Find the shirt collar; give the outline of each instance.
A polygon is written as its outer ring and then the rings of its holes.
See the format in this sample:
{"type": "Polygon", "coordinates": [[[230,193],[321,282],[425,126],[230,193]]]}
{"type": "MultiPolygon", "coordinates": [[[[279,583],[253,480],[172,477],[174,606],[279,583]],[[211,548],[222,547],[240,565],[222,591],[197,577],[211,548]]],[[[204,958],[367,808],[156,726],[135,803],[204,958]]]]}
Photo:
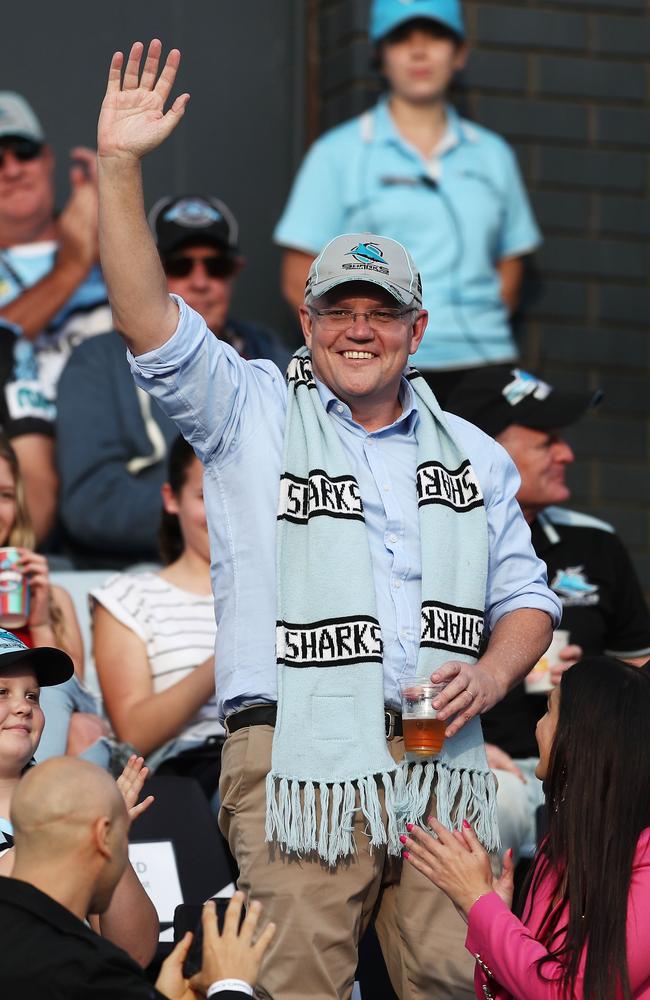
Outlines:
{"type": "MultiPolygon", "coordinates": [[[[478,141],[478,133],[469,122],[465,122],[451,104],[446,104],[447,127],[433,154],[433,158],[439,157],[463,143],[467,142],[474,143],[478,141]]],[[[404,140],[396,127],[389,110],[388,96],[384,95],[378,100],[373,113],[373,138],[378,141],[404,144],[404,140]]]]}
{"type": "Polygon", "coordinates": [[[531,533],[535,538],[535,548],[539,551],[543,551],[559,543],[561,538],[558,532],[548,516],[545,515],[544,511],[540,511],[531,525],[531,533]]]}
{"type": "MultiPolygon", "coordinates": [[[[414,393],[408,380],[402,375],[399,393],[402,406],[402,413],[390,427],[408,435],[412,433],[418,419],[418,412],[414,393]]],[[[329,388],[326,384],[314,376],[314,380],[322,403],[326,412],[331,413],[337,406],[344,409],[336,411],[337,415],[347,423],[355,427],[360,426],[353,420],[349,406],[338,398],[329,388]]],[[[389,428],[381,428],[382,431],[389,428]]]]}

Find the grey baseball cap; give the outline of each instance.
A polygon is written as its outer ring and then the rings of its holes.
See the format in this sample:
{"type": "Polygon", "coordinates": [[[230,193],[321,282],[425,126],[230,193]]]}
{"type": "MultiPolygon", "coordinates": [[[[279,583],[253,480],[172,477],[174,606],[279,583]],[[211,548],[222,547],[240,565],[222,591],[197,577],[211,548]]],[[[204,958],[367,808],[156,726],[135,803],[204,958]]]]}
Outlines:
{"type": "Polygon", "coordinates": [[[370,233],[343,234],[330,241],[311,265],[305,288],[305,303],[309,304],[341,284],[354,281],[368,282],[382,287],[402,305],[420,307],[422,302],[422,288],[420,276],[412,257],[403,245],[393,239],[370,233]]]}
{"type": "Polygon", "coordinates": [[[45,136],[41,124],[35,113],[25,98],[17,93],[9,91],[0,91],[0,139],[6,136],[15,136],[30,139],[39,143],[44,142],[45,136]]]}

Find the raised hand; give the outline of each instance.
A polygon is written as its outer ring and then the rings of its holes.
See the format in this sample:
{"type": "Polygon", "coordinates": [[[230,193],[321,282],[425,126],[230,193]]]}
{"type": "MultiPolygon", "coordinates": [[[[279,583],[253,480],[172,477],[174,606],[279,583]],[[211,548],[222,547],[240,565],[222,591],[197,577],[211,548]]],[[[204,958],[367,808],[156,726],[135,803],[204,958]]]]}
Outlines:
{"type": "Polygon", "coordinates": [[[138,799],[149,771],[148,767],[144,765],[144,757],[131,755],[120,776],[116,779],[116,783],[124,799],[130,824],[153,803],[154,798],[151,794],[140,803],[138,799]]]}
{"type": "Polygon", "coordinates": [[[123,53],[117,52],[113,55],[109,71],[107,87],[100,114],[98,126],[98,156],[103,157],[115,157],[125,159],[139,159],[158,146],[169,136],[182,117],[189,100],[189,94],[185,93],[176,98],[165,114],[164,107],[173,86],[180,61],[180,52],[176,49],[171,50],[160,73],[159,69],[162,47],[160,40],[154,38],[150,43],[142,73],[139,68],[145,46],[139,41],[132,45],[122,80],[123,53]]]}

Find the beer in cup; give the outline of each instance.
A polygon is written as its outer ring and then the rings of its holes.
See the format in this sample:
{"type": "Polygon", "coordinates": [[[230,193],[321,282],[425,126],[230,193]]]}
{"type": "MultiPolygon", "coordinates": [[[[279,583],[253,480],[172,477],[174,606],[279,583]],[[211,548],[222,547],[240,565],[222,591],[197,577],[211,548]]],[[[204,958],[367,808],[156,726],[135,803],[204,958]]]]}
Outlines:
{"type": "Polygon", "coordinates": [[[407,760],[422,762],[428,758],[439,757],[444,742],[446,722],[437,719],[437,712],[433,707],[432,701],[442,692],[446,685],[432,683],[429,677],[419,677],[403,682],[401,686],[403,731],[405,755],[407,760]]]}

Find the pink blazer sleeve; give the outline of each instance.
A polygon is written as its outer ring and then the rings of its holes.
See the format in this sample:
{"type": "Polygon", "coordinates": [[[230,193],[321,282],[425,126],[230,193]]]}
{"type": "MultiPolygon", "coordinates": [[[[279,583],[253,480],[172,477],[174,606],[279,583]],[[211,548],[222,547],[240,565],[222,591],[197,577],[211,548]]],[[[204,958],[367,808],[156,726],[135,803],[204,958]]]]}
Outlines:
{"type": "MultiPolygon", "coordinates": [[[[490,986],[486,970],[501,989],[493,988],[494,996],[499,1000],[512,996],[516,1000],[566,1000],[558,980],[562,971],[558,963],[546,963],[541,977],[535,963],[548,952],[534,937],[530,930],[508,909],[496,893],[490,893],[477,901],[469,912],[466,947],[477,959],[476,991],[479,998],[484,999],[483,984],[490,986]]],[[[628,907],[627,930],[627,948],[631,988],[635,1000],[650,1000],[650,834],[645,830],[640,840],[633,868],[628,907]]],[[[581,997],[582,968],[576,983],[576,995],[581,997]]]]}

